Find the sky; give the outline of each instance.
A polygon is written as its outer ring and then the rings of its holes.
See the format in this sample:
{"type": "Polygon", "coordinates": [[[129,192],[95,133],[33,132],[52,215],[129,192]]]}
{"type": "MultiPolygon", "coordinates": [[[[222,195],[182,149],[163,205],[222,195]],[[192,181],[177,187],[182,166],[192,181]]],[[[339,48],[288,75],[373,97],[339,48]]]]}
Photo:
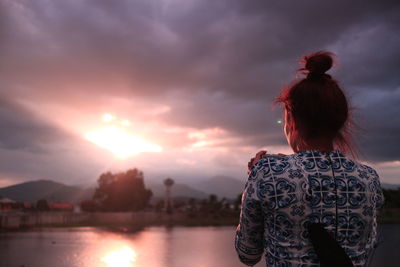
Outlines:
{"type": "Polygon", "coordinates": [[[93,184],[102,172],[138,168],[144,172],[145,179],[157,181],[169,177],[188,183],[219,175],[245,180],[248,160],[262,148],[271,153],[293,153],[287,145],[280,122],[282,110],[272,104],[282,88],[300,77],[296,72],[300,56],[320,50],[329,50],[337,55],[337,64],[329,73],[340,83],[350,101],[352,117],[358,126],[354,134],[361,161],[376,168],[384,183],[400,183],[400,74],[400,3],[396,1],[316,1],[171,0],[121,1],[96,0],[88,1],[37,0],[33,1],[2,0],[0,6],[0,187],[31,180],[49,179],[67,184],[93,184]]]}

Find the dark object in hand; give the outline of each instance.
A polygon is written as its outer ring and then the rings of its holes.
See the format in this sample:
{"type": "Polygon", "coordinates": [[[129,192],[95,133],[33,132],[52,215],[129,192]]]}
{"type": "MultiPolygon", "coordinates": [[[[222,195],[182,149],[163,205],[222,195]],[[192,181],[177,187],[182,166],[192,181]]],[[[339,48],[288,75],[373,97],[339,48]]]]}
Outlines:
{"type": "Polygon", "coordinates": [[[315,251],[319,258],[321,267],[353,267],[352,262],[348,256],[345,251],[320,223],[311,223],[308,227],[309,235],[315,251]]]}

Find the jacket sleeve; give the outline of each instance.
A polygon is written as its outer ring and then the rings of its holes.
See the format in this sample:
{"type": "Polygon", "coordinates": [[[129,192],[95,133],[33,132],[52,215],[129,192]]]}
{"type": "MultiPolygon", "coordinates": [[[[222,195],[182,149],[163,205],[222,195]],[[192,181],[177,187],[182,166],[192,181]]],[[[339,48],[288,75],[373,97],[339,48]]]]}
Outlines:
{"type": "Polygon", "coordinates": [[[244,190],[242,196],[242,205],[240,215],[239,225],[237,227],[235,239],[235,248],[241,262],[247,265],[252,266],[260,261],[263,251],[263,240],[264,228],[263,215],[261,207],[261,201],[257,199],[256,188],[256,174],[253,170],[249,176],[244,190]]]}

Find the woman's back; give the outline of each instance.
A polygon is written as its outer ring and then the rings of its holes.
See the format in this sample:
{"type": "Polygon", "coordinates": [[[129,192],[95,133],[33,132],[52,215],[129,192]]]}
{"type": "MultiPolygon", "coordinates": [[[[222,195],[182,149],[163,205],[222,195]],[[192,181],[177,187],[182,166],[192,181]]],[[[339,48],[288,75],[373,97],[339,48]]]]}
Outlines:
{"type": "Polygon", "coordinates": [[[375,170],[350,159],[339,151],[327,152],[308,150],[287,156],[267,155],[252,167],[243,196],[241,219],[237,231],[236,242],[236,248],[242,261],[251,265],[257,262],[264,250],[267,266],[308,266],[320,263],[311,243],[307,229],[309,223],[322,223],[330,234],[346,251],[355,266],[361,266],[366,265],[377,239],[376,228],[376,210],[383,205],[383,198],[378,175],[375,170]]]}

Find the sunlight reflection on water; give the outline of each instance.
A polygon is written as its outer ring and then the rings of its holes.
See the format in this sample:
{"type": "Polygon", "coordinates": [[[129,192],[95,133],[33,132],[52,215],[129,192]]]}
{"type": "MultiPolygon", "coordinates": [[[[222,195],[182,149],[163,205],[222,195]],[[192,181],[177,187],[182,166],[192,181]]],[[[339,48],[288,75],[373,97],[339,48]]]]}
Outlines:
{"type": "MultiPolygon", "coordinates": [[[[118,232],[97,228],[52,228],[26,232],[0,233],[0,266],[53,267],[140,267],[219,267],[223,266],[236,267],[242,267],[234,250],[233,242],[235,227],[148,227],[142,231],[132,232],[118,232]]],[[[266,266],[262,263],[256,266],[266,266]]]]}
{"type": "Polygon", "coordinates": [[[133,267],[133,264],[136,260],[137,255],[135,251],[128,247],[124,247],[119,249],[113,250],[111,252],[107,253],[107,255],[101,258],[101,262],[102,261],[106,263],[108,267],[133,267]]]}
{"type": "MultiPolygon", "coordinates": [[[[147,227],[141,231],[124,233],[97,228],[55,228],[21,232],[0,232],[0,267],[10,267],[14,266],[37,267],[167,267],[243,267],[238,258],[233,246],[235,227],[147,227]]],[[[399,266],[400,256],[396,249],[400,244],[400,225],[385,225],[383,235],[384,241],[376,252],[372,266],[399,266]]],[[[255,267],[265,267],[264,260],[255,267]]]]}

